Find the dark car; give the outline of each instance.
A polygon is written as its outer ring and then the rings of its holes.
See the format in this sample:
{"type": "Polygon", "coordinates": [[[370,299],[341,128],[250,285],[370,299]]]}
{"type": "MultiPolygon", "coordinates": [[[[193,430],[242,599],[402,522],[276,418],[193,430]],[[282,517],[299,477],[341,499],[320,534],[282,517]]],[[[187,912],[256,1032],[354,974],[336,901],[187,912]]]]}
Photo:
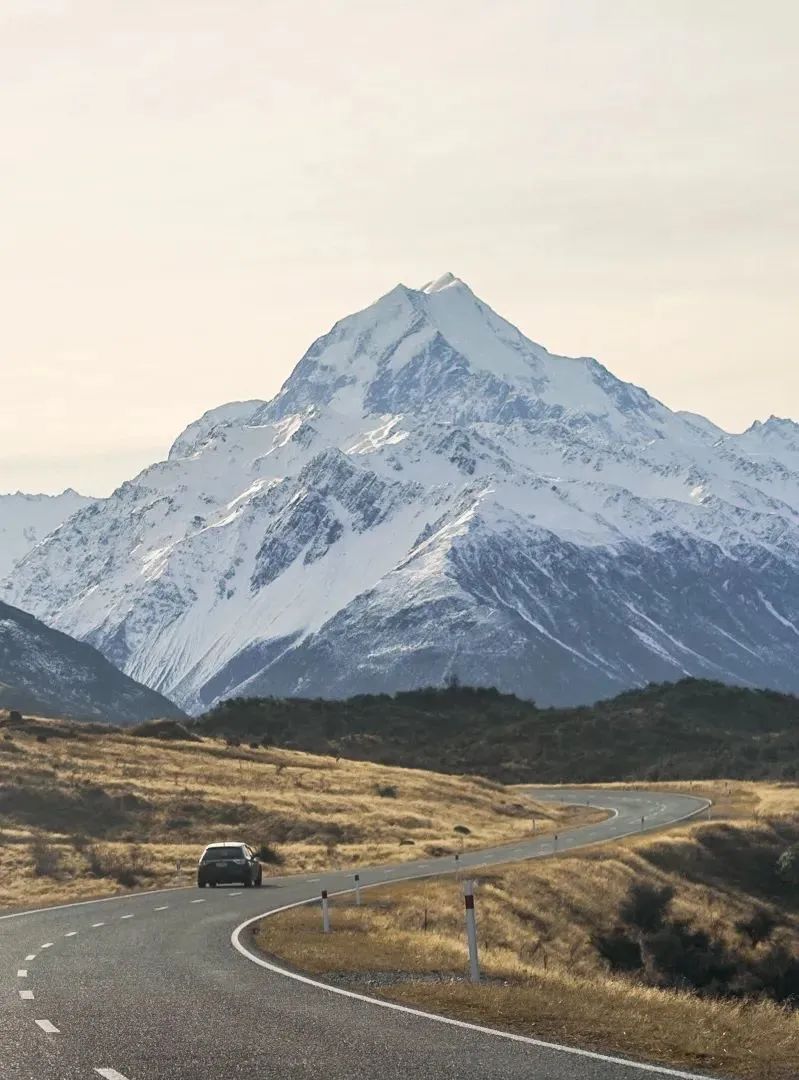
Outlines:
{"type": "Polygon", "coordinates": [[[242,884],[246,887],[261,886],[263,873],[262,867],[256,855],[247,844],[235,842],[209,844],[205,849],[198,864],[197,883],[200,888],[207,886],[214,887],[219,884],[242,884]]]}

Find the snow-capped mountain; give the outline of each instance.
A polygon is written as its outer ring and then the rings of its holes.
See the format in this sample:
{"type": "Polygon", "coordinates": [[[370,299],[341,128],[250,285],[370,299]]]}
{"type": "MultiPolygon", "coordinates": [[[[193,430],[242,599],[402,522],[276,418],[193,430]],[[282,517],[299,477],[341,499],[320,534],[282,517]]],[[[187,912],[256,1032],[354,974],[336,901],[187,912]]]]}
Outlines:
{"type": "Polygon", "coordinates": [[[0,707],[48,716],[93,719],[123,725],[160,717],[178,717],[184,715],[171,702],[152,690],[139,684],[118,670],[95,649],[45,625],[28,614],[0,602],[0,707]]]}
{"type": "Polygon", "coordinates": [[[0,579],[6,577],[11,571],[15,563],[25,556],[37,543],[57,528],[75,512],[93,501],[70,488],[59,495],[27,494],[20,492],[12,494],[0,494],[0,579]]]}
{"type": "Polygon", "coordinates": [[[450,274],[417,291],[400,285],[365,310],[344,319],[311,346],[274,400],[233,403],[207,413],[180,435],[167,458],[78,513],[20,563],[5,585],[6,598],[96,646],[131,675],[195,710],[234,694],[340,695],[437,683],[451,675],[556,703],[589,701],[637,683],[691,674],[799,691],[799,425],[775,418],[732,436],[695,414],[673,412],[639,388],[621,381],[594,359],[555,357],[504,320],[450,274]]]}

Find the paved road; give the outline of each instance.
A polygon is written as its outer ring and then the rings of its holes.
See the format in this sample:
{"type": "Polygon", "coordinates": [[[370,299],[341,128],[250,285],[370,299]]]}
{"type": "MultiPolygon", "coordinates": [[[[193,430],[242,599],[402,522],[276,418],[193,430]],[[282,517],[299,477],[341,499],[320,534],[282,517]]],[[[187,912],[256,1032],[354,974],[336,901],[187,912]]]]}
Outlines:
{"type": "MultiPolygon", "coordinates": [[[[304,984],[260,967],[232,948],[231,933],[255,915],[317,895],[322,885],[332,892],[352,884],[348,873],[275,878],[262,890],[186,888],[125,897],[0,918],[0,1077],[4,1080],[142,1080],[232,1080],[239,1077],[389,1080],[466,1077],[551,1080],[635,1080],[640,1077],[693,1075],[572,1054],[381,1007],[304,984]]],[[[702,809],[702,800],[659,793],[591,792],[590,803],[615,811],[607,821],[560,834],[559,851],[637,831],[665,825],[702,809]]],[[[460,856],[464,868],[552,854],[554,839],[545,837],[460,856]]],[[[452,870],[452,858],[361,870],[363,884],[452,870]]],[[[564,801],[585,801],[586,791],[561,794],[564,801]]],[[[536,798],[557,798],[547,791],[536,798]]]]}

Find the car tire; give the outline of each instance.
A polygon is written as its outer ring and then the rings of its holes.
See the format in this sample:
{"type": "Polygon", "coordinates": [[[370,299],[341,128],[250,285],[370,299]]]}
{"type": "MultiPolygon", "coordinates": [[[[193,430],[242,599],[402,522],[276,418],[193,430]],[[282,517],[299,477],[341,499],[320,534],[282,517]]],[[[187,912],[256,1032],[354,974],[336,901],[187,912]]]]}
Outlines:
{"type": "Polygon", "coordinates": [[[262,871],[260,871],[256,883],[257,888],[258,887],[262,887],[263,881],[263,876],[262,871]]]}

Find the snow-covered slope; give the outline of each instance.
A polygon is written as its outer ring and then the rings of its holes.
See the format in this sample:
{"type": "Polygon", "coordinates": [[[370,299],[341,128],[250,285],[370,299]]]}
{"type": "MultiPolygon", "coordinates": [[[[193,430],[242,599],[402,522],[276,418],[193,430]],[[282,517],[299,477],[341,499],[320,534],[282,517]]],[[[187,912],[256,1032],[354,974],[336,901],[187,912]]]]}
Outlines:
{"type": "Polygon", "coordinates": [[[29,494],[18,492],[14,494],[0,494],[0,580],[8,575],[16,562],[22,558],[42,539],[57,528],[75,512],[93,501],[70,488],[59,495],[29,494]]]}
{"type": "Polygon", "coordinates": [[[253,693],[337,695],[434,683],[455,673],[463,682],[491,683],[548,702],[584,702],[637,683],[694,674],[799,691],[799,426],[774,418],[735,437],[694,414],[673,412],[639,388],[620,381],[593,358],[560,358],[526,338],[450,274],[418,290],[398,286],[367,309],[342,320],[309,349],[274,400],[233,403],[205,414],[177,439],[168,457],[123,486],[109,499],[86,507],[23,560],[5,584],[7,598],[96,646],[133,676],[197,710],[224,696],[253,693]]]}
{"type": "Polygon", "coordinates": [[[96,650],[46,626],[28,614],[0,602],[0,707],[48,716],[84,719],[92,718],[123,725],[160,717],[178,717],[183,714],[172,703],[150,689],[137,683],[115,668],[96,650]]]}

